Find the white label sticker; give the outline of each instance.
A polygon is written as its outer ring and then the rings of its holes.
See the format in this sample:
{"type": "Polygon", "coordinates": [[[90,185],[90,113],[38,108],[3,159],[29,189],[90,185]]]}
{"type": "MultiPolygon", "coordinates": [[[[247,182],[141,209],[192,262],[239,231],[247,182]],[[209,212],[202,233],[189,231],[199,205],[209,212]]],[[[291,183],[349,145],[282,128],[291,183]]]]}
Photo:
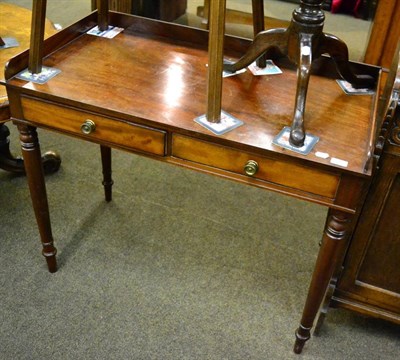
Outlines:
{"type": "Polygon", "coordinates": [[[329,154],[324,152],[319,152],[318,150],[315,154],[315,156],[319,157],[320,158],[326,159],[329,158],[329,154]]]}
{"type": "Polygon", "coordinates": [[[272,60],[266,60],[266,64],[265,68],[259,68],[255,62],[248,66],[248,68],[252,73],[253,75],[258,76],[263,75],[267,75],[282,74],[282,70],[277,66],[274,64],[272,60]]]}
{"type": "Polygon", "coordinates": [[[348,161],[343,160],[336,158],[331,158],[330,162],[333,164],[343,167],[348,167],[348,161]]]}
{"type": "Polygon", "coordinates": [[[93,35],[101,37],[109,38],[109,39],[113,38],[117,35],[125,29],[117,27],[111,26],[109,26],[107,30],[103,31],[99,30],[98,25],[87,32],[87,34],[93,35]]]}

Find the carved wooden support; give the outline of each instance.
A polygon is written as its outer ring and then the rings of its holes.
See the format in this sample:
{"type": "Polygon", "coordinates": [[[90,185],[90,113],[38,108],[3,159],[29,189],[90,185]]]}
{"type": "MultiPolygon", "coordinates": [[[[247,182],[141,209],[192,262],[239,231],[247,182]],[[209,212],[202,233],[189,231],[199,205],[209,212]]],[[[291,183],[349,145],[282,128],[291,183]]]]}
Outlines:
{"type": "Polygon", "coordinates": [[[296,332],[296,339],[294,347],[294,352],[298,354],[301,353],[305,343],[310,338],[312,328],[320,306],[323,301],[325,294],[333,275],[339,259],[344,252],[351,226],[351,222],[354,215],[338,211],[330,210],[324,232],[320,249],[312,277],[307,298],[300,325],[296,332]]]}
{"type": "Polygon", "coordinates": [[[53,273],[57,271],[56,255],[57,251],[53,244],[54,243],[51,228],[50,218],[43,169],[39,143],[36,128],[34,127],[19,123],[17,125],[20,135],[21,144],[22,150],[32,202],[39,230],[43,248],[42,253],[46,259],[49,271],[53,273]]]}

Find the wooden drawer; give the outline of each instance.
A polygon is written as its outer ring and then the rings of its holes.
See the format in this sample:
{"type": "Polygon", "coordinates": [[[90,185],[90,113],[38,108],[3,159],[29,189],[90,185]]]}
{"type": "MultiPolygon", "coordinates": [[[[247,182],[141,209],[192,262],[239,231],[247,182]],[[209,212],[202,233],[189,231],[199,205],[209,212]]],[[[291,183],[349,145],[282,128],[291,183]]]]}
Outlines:
{"type": "Polygon", "coordinates": [[[248,176],[244,169],[245,165],[251,160],[255,161],[258,165],[258,171],[251,177],[315,194],[333,199],[336,194],[336,190],[339,184],[340,176],[335,174],[292,163],[286,163],[281,160],[279,161],[261,156],[213,144],[203,141],[180,135],[173,135],[172,156],[191,161],[248,176]]]}
{"type": "Polygon", "coordinates": [[[58,130],[66,131],[90,139],[104,141],[108,143],[112,143],[130,149],[162,156],[165,155],[166,132],[128,123],[118,120],[114,120],[93,114],[75,110],[68,108],[37,100],[23,97],[21,100],[24,118],[28,121],[58,130]],[[81,126],[86,120],[91,120],[95,125],[95,130],[88,134],[82,133],[81,126]]]}

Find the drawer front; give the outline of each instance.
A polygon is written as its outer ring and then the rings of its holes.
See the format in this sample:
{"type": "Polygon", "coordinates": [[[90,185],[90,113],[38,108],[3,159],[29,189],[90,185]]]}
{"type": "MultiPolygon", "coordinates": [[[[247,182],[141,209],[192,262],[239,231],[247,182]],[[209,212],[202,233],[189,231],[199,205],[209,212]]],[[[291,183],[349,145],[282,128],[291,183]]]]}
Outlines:
{"type": "Polygon", "coordinates": [[[135,150],[162,156],[165,155],[166,132],[162,131],[107,118],[100,116],[36,100],[29,98],[21,98],[24,118],[35,123],[44,125],[51,128],[81,135],[90,139],[95,139],[104,141],[135,150]],[[84,134],[81,129],[82,124],[91,121],[94,125],[94,129],[85,128],[91,133],[84,134]]]}
{"type": "Polygon", "coordinates": [[[338,175],[308,167],[271,159],[218,145],[180,135],[173,135],[172,156],[210,166],[262,180],[308,192],[333,199],[335,197],[340,178],[338,175]],[[255,175],[248,175],[255,171],[255,175]]]}

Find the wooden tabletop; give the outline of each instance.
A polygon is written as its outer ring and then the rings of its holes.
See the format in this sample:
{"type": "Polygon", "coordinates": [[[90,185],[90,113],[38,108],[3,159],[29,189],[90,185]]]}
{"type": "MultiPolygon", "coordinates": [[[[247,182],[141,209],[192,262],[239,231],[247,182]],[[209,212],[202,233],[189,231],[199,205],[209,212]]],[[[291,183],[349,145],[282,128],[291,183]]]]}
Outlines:
{"type": "MultiPolygon", "coordinates": [[[[29,48],[31,24],[31,11],[27,9],[11,4],[0,2],[0,35],[3,39],[8,37],[15,38],[18,42],[20,46],[3,49],[0,49],[0,80],[4,80],[4,72],[3,70],[8,60],[22,51],[29,48]]],[[[0,86],[0,107],[8,105],[6,90],[4,86],[0,86]]],[[[54,34],[56,30],[51,22],[47,20],[46,24],[45,37],[48,37],[54,34]]]]}
{"type": "MultiPolygon", "coordinates": [[[[244,122],[244,125],[218,137],[193,120],[206,112],[206,87],[208,54],[206,48],[168,38],[142,33],[144,27],[150,26],[146,21],[140,19],[125,27],[124,31],[112,40],[84,34],[45,58],[44,65],[60,69],[61,73],[42,86],[13,78],[8,84],[21,88],[26,92],[49,99],[57,98],[57,102],[96,112],[100,109],[102,114],[162,129],[174,131],[258,153],[270,152],[276,155],[294,157],[301,161],[362,175],[369,175],[365,170],[372,127],[373,95],[350,96],[345,94],[333,79],[315,75],[311,76],[308,92],[305,116],[306,131],[321,138],[313,150],[307,157],[274,145],[271,140],[286,126],[290,126],[293,113],[297,77],[295,71],[283,68],[283,74],[268,76],[254,76],[249,72],[224,79],[222,109],[244,122]],[[349,162],[346,168],[331,164],[327,159],[316,156],[317,152],[349,162]]],[[[175,27],[167,30],[173,33],[175,27]]]]}

